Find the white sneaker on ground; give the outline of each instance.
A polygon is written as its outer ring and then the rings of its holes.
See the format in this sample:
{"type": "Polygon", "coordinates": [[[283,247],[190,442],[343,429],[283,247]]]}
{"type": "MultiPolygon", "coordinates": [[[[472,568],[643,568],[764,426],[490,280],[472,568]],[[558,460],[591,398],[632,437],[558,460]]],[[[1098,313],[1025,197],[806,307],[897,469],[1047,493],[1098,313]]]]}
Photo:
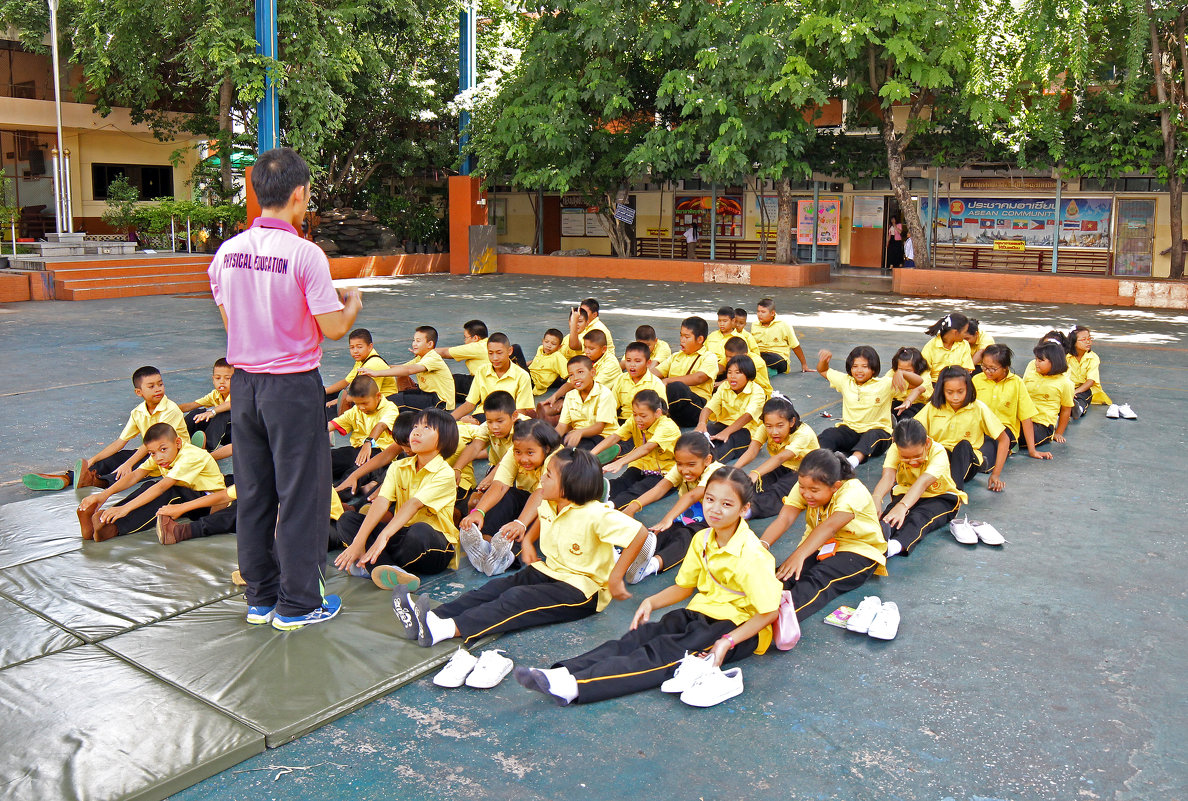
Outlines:
{"type": "Polygon", "coordinates": [[[862,634],[868,633],[871,625],[883,604],[879,596],[867,596],[856,608],[848,620],[846,626],[847,630],[862,634]]]}
{"type": "Polygon", "coordinates": [[[1002,546],[1005,542],[1005,538],[997,530],[993,525],[985,522],[975,522],[971,524],[979,540],[985,544],[995,546],[1002,546]]]}
{"type": "Polygon", "coordinates": [[[687,652],[678,665],[673,676],[665,681],[661,686],[661,691],[667,693],[682,693],[691,687],[703,676],[716,670],[706,658],[687,652]]]}
{"type": "Polygon", "coordinates": [[[1139,419],[1137,415],[1132,409],[1129,404],[1121,404],[1118,408],[1119,415],[1124,419],[1133,420],[1139,419]]]}
{"type": "Polygon", "coordinates": [[[477,526],[472,525],[460,529],[459,534],[460,543],[470,562],[475,569],[480,572],[485,572],[484,567],[489,557],[491,546],[489,542],[485,540],[477,526]]]}
{"type": "Polygon", "coordinates": [[[433,683],[438,686],[448,688],[456,688],[461,686],[473,670],[479,659],[460,647],[440,671],[433,677],[433,683]]]}
{"type": "Polygon", "coordinates": [[[1118,419],[1120,416],[1120,407],[1116,404],[1111,404],[1108,408],[1106,412],[1106,417],[1109,419],[1118,419]]]}
{"type": "Polygon", "coordinates": [[[636,584],[648,575],[647,569],[650,561],[655,554],[657,543],[656,535],[649,531],[639,552],[628,568],[625,574],[626,584],[636,584]]]}
{"type": "Polygon", "coordinates": [[[715,669],[703,676],[691,687],[681,694],[680,700],[687,705],[704,708],[714,706],[742,693],[744,688],[741,668],[736,667],[725,671],[715,669]]]}
{"type": "Polygon", "coordinates": [[[477,658],[477,663],[465,680],[466,686],[477,689],[491,689],[498,685],[514,668],[513,660],[505,656],[502,651],[493,649],[484,652],[477,658]]]}
{"type": "Polygon", "coordinates": [[[893,640],[897,634],[900,622],[900,615],[896,602],[885,602],[879,612],[871,624],[868,632],[870,637],[883,640],[893,640]]]}
{"type": "Polygon", "coordinates": [[[512,540],[497,534],[491,539],[491,548],[489,557],[485,566],[487,576],[493,576],[503,573],[515,561],[516,557],[512,550],[512,540]]]}
{"type": "Polygon", "coordinates": [[[972,525],[969,523],[968,518],[953,519],[949,525],[950,531],[958,542],[962,544],[972,545],[978,543],[978,537],[972,525]]]}

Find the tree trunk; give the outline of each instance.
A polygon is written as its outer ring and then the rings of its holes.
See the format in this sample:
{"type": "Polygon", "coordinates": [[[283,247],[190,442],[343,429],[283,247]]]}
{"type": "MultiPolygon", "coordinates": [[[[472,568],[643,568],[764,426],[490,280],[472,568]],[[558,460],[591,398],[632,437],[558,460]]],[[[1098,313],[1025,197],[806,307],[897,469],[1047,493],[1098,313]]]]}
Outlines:
{"type": "Polygon", "coordinates": [[[629,201],[630,186],[625,182],[620,184],[614,195],[606,193],[604,197],[606,202],[605,207],[600,211],[601,223],[609,237],[616,256],[620,258],[629,258],[632,254],[632,245],[626,225],[615,217],[614,212],[618,204],[627,205],[629,201]]]}
{"type": "Polygon", "coordinates": [[[1184,179],[1169,168],[1169,179],[1168,183],[1170,198],[1170,231],[1171,235],[1170,266],[1170,277],[1174,279],[1184,278],[1185,258],[1183,219],[1183,197],[1184,179]]]}
{"type": "Polygon", "coordinates": [[[792,264],[797,263],[794,253],[796,238],[796,224],[795,201],[792,194],[791,185],[791,180],[787,178],[781,178],[776,182],[777,204],[777,233],[775,257],[775,262],[781,264],[792,264]]]}
{"type": "Polygon", "coordinates": [[[924,232],[918,210],[912,200],[903,172],[903,146],[901,138],[894,130],[894,118],[889,108],[884,110],[881,130],[887,153],[889,176],[893,192],[898,202],[903,221],[906,225],[915,249],[915,266],[921,268],[931,267],[926,250],[923,246],[924,240],[924,232]]]}
{"type": "Polygon", "coordinates": [[[229,199],[233,196],[234,190],[232,166],[233,138],[232,118],[231,113],[234,87],[232,79],[229,75],[224,77],[219,93],[219,108],[218,112],[221,186],[224,200],[229,199]]]}
{"type": "MultiPolygon", "coordinates": [[[[1178,170],[1177,155],[1177,135],[1176,124],[1171,115],[1172,95],[1176,87],[1168,85],[1168,76],[1165,72],[1165,55],[1151,3],[1149,0],[1146,5],[1148,15],[1152,62],[1157,100],[1160,106],[1160,125],[1163,148],[1163,163],[1168,172],[1171,223],[1170,277],[1174,279],[1183,278],[1185,254],[1183,243],[1183,179],[1178,170]]],[[[1188,65],[1180,65],[1187,70],[1188,65]]]]}

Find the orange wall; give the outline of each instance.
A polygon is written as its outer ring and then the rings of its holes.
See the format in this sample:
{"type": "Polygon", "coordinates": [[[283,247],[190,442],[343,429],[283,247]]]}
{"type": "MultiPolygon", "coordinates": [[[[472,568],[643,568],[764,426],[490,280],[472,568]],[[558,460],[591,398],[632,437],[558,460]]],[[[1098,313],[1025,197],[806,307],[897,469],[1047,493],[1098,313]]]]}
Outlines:
{"type": "Polygon", "coordinates": [[[893,292],[902,295],[1048,303],[1058,302],[1084,305],[1188,309],[1188,285],[1181,282],[1107,277],[1082,277],[1033,272],[998,272],[977,270],[895,269],[893,273],[893,292]]]}
{"type": "Polygon", "coordinates": [[[338,257],[329,259],[332,278],[339,279],[370,277],[414,275],[449,272],[450,255],[446,254],[410,254],[350,257],[338,257]]]}

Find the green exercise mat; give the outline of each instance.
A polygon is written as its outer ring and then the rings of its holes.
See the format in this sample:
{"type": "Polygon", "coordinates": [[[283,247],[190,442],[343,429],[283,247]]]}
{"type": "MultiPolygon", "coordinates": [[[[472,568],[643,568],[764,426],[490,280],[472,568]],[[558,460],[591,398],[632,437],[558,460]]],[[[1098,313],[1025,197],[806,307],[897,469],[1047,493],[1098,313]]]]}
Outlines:
{"type": "Polygon", "coordinates": [[[4,755],[0,762],[0,797],[44,801],[163,799],[265,750],[263,735],[94,646],[84,645],[0,670],[0,742],[4,742],[4,755]]]}
{"type": "Polygon", "coordinates": [[[82,644],[82,640],[0,595],[0,670],[24,661],[82,644]]]}
{"type": "Polygon", "coordinates": [[[73,491],[66,491],[40,496],[27,500],[0,506],[0,569],[62,554],[80,550],[83,544],[75,511],[82,496],[91,490],[84,490],[79,496],[73,491]]]}
{"type": "Polygon", "coordinates": [[[343,597],[343,609],[335,619],[286,634],[265,626],[249,626],[244,622],[245,602],[242,598],[224,600],[103,641],[103,647],[265,733],[268,747],[279,746],[349,712],[444,663],[458,647],[456,642],[426,649],[398,636],[399,627],[391,607],[391,593],[377,589],[370,581],[334,574],[327,579],[327,591],[343,597]]]}
{"type": "Polygon", "coordinates": [[[237,563],[235,536],[223,535],[162,546],[152,532],[117,537],[105,542],[84,542],[81,549],[0,570],[0,592],[90,642],[139,626],[158,621],[237,593],[229,578],[237,563]]]}

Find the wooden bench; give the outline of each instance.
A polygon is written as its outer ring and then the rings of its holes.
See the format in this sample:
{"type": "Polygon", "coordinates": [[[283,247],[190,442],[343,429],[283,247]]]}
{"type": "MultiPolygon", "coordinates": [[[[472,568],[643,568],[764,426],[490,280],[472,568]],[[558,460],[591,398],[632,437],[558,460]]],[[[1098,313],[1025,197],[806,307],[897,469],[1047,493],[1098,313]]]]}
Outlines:
{"type": "MultiPolygon", "coordinates": [[[[1041,272],[1051,272],[1052,262],[1052,252],[1050,248],[1015,251],[994,250],[990,247],[950,246],[939,244],[934,250],[934,266],[938,268],[956,269],[1023,270],[1041,272]]],[[[1058,273],[1065,274],[1108,275],[1112,272],[1113,255],[1106,251],[1068,248],[1060,248],[1058,258],[1058,273]]]]}
{"type": "MultiPolygon", "coordinates": [[[[637,257],[686,260],[687,244],[683,237],[662,238],[647,237],[635,239],[635,253],[637,257]]],[[[714,260],[727,261],[758,261],[762,244],[759,240],[731,240],[723,239],[716,242],[714,260]]],[[[696,243],[695,260],[710,261],[710,239],[703,238],[696,243]]],[[[766,261],[774,261],[775,244],[772,240],[767,243],[766,261]]]]}

